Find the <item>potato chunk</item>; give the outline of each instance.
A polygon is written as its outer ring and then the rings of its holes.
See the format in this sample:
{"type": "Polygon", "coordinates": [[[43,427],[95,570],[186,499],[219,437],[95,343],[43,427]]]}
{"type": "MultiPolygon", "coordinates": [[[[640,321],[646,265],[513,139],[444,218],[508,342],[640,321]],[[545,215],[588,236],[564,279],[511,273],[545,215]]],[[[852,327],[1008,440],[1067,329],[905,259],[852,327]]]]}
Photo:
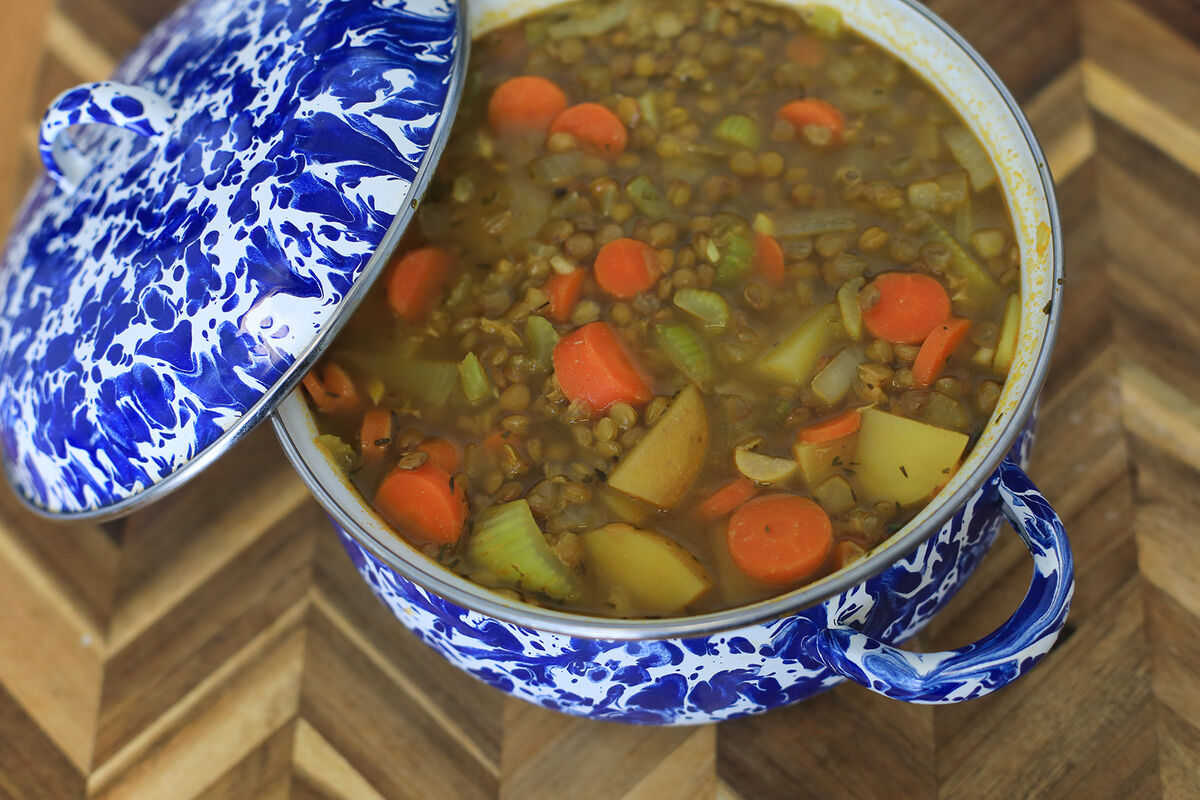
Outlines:
{"type": "Polygon", "coordinates": [[[636,528],[622,523],[614,523],[583,534],[587,572],[596,580],[599,597],[614,595],[628,603],[631,612],[644,614],[662,614],[679,613],[712,588],[712,581],[705,569],[689,551],[661,534],[636,528]]]}
{"type": "Polygon", "coordinates": [[[967,435],[871,408],[863,411],[856,453],[856,475],[863,500],[891,500],[906,506],[925,500],[952,477],[968,442],[967,435]]]}
{"type": "Polygon", "coordinates": [[[709,440],[709,424],[707,412],[699,390],[690,384],[677,395],[672,404],[649,431],[619,462],[608,478],[608,486],[664,510],[674,508],[686,495],[704,462],[709,440]]]}

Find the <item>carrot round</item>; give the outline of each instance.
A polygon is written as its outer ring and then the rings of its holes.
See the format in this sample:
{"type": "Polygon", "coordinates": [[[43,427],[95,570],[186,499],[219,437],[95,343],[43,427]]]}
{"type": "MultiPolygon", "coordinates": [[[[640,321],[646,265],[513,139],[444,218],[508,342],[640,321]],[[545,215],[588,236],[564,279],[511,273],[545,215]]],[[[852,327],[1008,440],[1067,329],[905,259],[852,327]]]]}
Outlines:
{"type": "Polygon", "coordinates": [[[786,54],[791,61],[807,67],[817,67],[825,60],[827,51],[823,42],[814,35],[805,33],[797,35],[788,40],[786,47],[786,54]]]}
{"type": "Polygon", "coordinates": [[[554,118],[550,126],[550,134],[562,132],[571,134],[582,147],[599,155],[607,157],[615,157],[623,152],[627,144],[628,132],[623,122],[610,110],[604,106],[593,102],[578,104],[565,109],[554,118]]]}
{"type": "Polygon", "coordinates": [[[926,338],[920,349],[912,367],[914,383],[919,387],[926,388],[935,382],[948,361],[967,334],[971,324],[969,320],[964,318],[951,318],[935,328],[926,338]]]}
{"type": "Polygon", "coordinates": [[[833,417],[812,425],[807,426],[799,431],[798,440],[807,443],[819,443],[833,441],[857,432],[861,424],[860,412],[856,409],[848,409],[833,417]]]}
{"type": "Polygon", "coordinates": [[[371,464],[378,463],[384,456],[392,441],[392,416],[390,410],[375,408],[367,411],[363,418],[360,435],[361,453],[364,461],[371,464]]]}
{"type": "Polygon", "coordinates": [[[813,98],[808,98],[787,103],[779,110],[778,117],[792,124],[798,132],[808,125],[815,125],[829,128],[832,132],[835,140],[840,137],[845,127],[844,117],[837,108],[825,101],[813,98]]]}
{"type": "Polygon", "coordinates": [[[605,291],[619,298],[631,297],[654,286],[660,274],[660,269],[654,249],[644,242],[629,238],[621,238],[609,242],[602,246],[595,259],[594,270],[597,282],[605,291]]]}
{"type": "Polygon", "coordinates": [[[717,490],[700,504],[699,509],[702,516],[709,519],[716,519],[729,513],[757,494],[758,490],[751,480],[743,477],[730,482],[717,490]]]}
{"type": "Polygon", "coordinates": [[[563,337],[554,348],[553,362],[559,386],[569,400],[584,400],[596,412],[604,412],[618,401],[640,406],[651,398],[651,392],[607,322],[597,321],[583,326],[563,337]]]}
{"type": "Polygon", "coordinates": [[[952,304],[946,291],[936,279],[920,273],[893,272],[880,275],[871,284],[879,293],[878,303],[862,313],[863,321],[869,331],[875,336],[894,343],[917,344],[923,342],[930,333],[950,317],[952,304]]]}
{"type": "Polygon", "coordinates": [[[304,376],[302,382],[318,409],[325,413],[339,413],[353,411],[358,407],[359,401],[358,394],[352,379],[346,371],[335,363],[329,363],[323,368],[321,376],[317,376],[315,369],[304,376]]]}
{"type": "Polygon", "coordinates": [[[452,481],[450,473],[430,460],[415,469],[407,470],[397,467],[384,480],[376,493],[375,506],[385,518],[403,532],[417,540],[438,544],[453,543],[458,540],[468,514],[468,506],[465,489],[458,481],[452,481]]]}
{"type": "Polygon", "coordinates": [[[777,286],[783,282],[785,265],[783,251],[781,246],[775,237],[765,234],[757,234],[755,241],[755,263],[759,272],[770,284],[777,286]]]}
{"type": "Polygon", "coordinates": [[[410,323],[418,323],[424,320],[448,280],[456,262],[454,254],[445,248],[431,246],[415,249],[404,254],[395,263],[388,274],[387,293],[388,302],[395,313],[410,323]]]}
{"type": "Polygon", "coordinates": [[[574,308],[580,297],[586,273],[583,269],[576,269],[569,274],[554,274],[547,282],[545,286],[549,299],[550,306],[548,316],[553,320],[560,323],[568,321],[574,308]]]}
{"type": "Polygon", "coordinates": [[[492,93],[488,107],[488,116],[491,127],[498,132],[514,132],[545,131],[555,117],[567,107],[567,97],[558,85],[545,78],[534,76],[518,76],[504,81],[492,93]]]}
{"type": "Polygon", "coordinates": [[[417,446],[417,450],[427,453],[431,461],[452,474],[459,470],[460,461],[457,449],[447,440],[437,437],[427,439],[417,446]]]}
{"type": "Polygon", "coordinates": [[[792,583],[812,574],[825,563],[833,544],[832,525],[829,517],[821,507],[810,499],[793,495],[773,494],[749,500],[732,514],[727,531],[727,545],[734,563],[747,575],[762,582],[776,584],[792,583]]]}

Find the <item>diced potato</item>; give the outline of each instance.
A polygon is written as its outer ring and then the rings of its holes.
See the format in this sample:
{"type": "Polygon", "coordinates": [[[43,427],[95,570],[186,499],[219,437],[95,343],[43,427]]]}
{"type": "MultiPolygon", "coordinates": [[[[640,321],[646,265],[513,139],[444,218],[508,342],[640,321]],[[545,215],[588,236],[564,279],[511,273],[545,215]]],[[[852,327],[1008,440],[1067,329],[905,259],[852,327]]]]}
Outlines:
{"type": "Polygon", "coordinates": [[[677,505],[687,493],[700,470],[706,457],[709,438],[708,414],[699,390],[690,384],[682,390],[668,409],[655,424],[620,461],[608,478],[608,486],[665,511],[677,505]]]}
{"type": "Polygon", "coordinates": [[[1011,366],[1015,355],[1019,334],[1021,307],[1019,295],[1013,294],[1007,300],[993,363],[993,367],[997,372],[1006,373],[1011,366]]]}
{"type": "Polygon", "coordinates": [[[806,385],[814,373],[820,358],[833,342],[840,325],[840,313],[835,305],[830,304],[820,308],[781,342],[765,355],[756,368],[766,378],[779,383],[800,386],[806,385]]]}
{"type": "Polygon", "coordinates": [[[868,408],[862,412],[862,423],[859,433],[855,472],[862,500],[892,500],[902,505],[911,505],[926,499],[951,478],[968,443],[968,437],[963,433],[947,430],[915,420],[898,416],[873,408],[868,408]]]}
{"type": "Polygon", "coordinates": [[[615,523],[583,534],[587,571],[596,580],[599,597],[614,595],[624,597],[636,614],[667,614],[680,612],[711,589],[712,581],[705,569],[689,551],[659,533],[638,529],[622,523],[615,523]]]}
{"type": "Polygon", "coordinates": [[[605,487],[598,491],[597,495],[616,516],[623,521],[632,525],[640,525],[653,513],[652,509],[643,503],[621,492],[605,487]]]}
{"type": "Polygon", "coordinates": [[[858,438],[856,433],[830,441],[822,442],[804,442],[797,440],[793,447],[793,454],[799,466],[799,470],[807,486],[814,487],[837,468],[850,463],[854,456],[858,438]]]}
{"type": "Polygon", "coordinates": [[[831,475],[813,488],[812,493],[817,502],[830,514],[837,514],[848,510],[854,506],[856,501],[853,490],[846,478],[841,475],[831,475]]]}

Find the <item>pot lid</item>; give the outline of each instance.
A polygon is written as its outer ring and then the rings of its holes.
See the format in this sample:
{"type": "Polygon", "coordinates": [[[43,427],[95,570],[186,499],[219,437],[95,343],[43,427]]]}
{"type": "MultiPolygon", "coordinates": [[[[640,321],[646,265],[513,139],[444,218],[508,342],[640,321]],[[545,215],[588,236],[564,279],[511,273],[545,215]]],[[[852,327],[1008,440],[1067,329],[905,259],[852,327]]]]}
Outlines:
{"type": "Polygon", "coordinates": [[[56,98],[42,125],[41,152],[49,173],[31,189],[0,262],[0,433],[8,475],[27,504],[48,516],[80,518],[112,517],[157,498],[206,466],[257,423],[292,389],[377,276],[408,222],[445,141],[458,99],[468,46],[459,0],[193,0],[148,35],[109,81],[78,87],[56,98]]]}

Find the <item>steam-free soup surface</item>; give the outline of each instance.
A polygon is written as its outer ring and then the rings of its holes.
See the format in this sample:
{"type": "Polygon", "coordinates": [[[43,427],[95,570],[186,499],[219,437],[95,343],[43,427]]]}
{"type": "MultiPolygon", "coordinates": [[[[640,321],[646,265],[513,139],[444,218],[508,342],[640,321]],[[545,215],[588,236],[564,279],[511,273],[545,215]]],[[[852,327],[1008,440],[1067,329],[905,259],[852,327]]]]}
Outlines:
{"type": "Polygon", "coordinates": [[[1019,255],[992,164],[965,125],[940,97],[901,63],[846,29],[836,11],[818,7],[801,11],[734,0],[570,3],[489,33],[477,42],[457,123],[416,222],[371,296],[305,385],[325,433],[319,441],[400,536],[452,570],[532,603],[609,616],[674,616],[732,607],[788,591],[861,558],[903,525],[951,478],[993,411],[1017,341],[1019,255]]]}

